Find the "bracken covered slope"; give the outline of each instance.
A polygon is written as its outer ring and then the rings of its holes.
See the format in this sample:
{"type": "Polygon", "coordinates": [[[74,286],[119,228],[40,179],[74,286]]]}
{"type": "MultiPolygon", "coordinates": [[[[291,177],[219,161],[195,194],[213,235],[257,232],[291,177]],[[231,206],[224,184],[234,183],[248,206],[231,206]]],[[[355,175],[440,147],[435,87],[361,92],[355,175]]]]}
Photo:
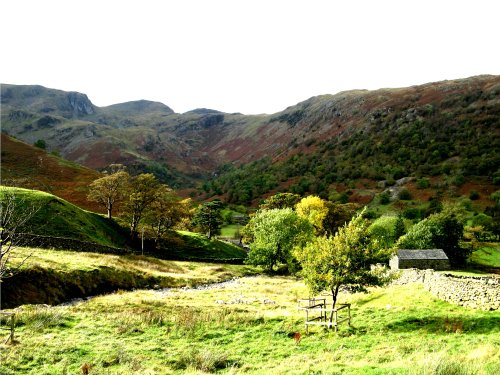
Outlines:
{"type": "MultiPolygon", "coordinates": [[[[500,109],[500,76],[478,76],[465,79],[439,82],[405,88],[370,91],[358,90],[314,97],[272,115],[254,115],[230,114],[204,109],[179,114],[163,104],[143,100],[98,108],[83,94],[71,93],[34,86],[1,85],[2,129],[29,143],[42,139],[47,143],[49,150],[57,150],[64,157],[95,169],[103,168],[112,163],[124,163],[133,171],[151,171],[175,187],[192,185],[199,177],[213,176],[247,163],[263,160],[272,165],[287,165],[296,169],[295,155],[309,155],[315,159],[328,157],[322,168],[329,169],[334,179],[367,177],[374,180],[415,174],[424,160],[426,166],[419,173],[432,174],[435,167],[442,168],[445,163],[452,169],[465,169],[464,173],[492,176],[500,162],[491,154],[498,145],[500,109]],[[480,169],[470,168],[485,152],[487,160],[480,169]],[[466,148],[470,155],[461,154],[466,148]]],[[[305,175],[300,169],[282,174],[280,183],[305,175]]]]}

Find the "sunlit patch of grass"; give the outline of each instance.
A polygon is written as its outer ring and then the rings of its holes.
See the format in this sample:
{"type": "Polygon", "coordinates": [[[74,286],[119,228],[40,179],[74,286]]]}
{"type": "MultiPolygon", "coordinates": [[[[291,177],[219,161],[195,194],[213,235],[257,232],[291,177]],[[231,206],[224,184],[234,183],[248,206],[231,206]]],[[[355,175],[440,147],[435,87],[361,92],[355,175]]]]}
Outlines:
{"type": "MultiPolygon", "coordinates": [[[[175,374],[212,372],[260,374],[265,373],[302,374],[307,373],[392,374],[437,374],[452,373],[497,374],[500,361],[500,313],[469,310],[439,301],[418,285],[395,286],[371,289],[369,293],[341,294],[339,301],[352,303],[352,325],[342,324],[337,333],[317,327],[305,335],[304,312],[297,310],[295,296],[307,297],[309,293],[302,282],[292,278],[259,276],[246,278],[226,284],[221,288],[197,290],[173,289],[162,291],[134,291],[102,296],[68,307],[47,308],[54,314],[65,317],[66,324],[47,325],[41,330],[31,330],[28,324],[18,325],[16,334],[19,344],[5,348],[0,366],[1,373],[53,373],[81,373],[82,363],[92,364],[91,374],[123,373],[146,374],[175,374]],[[298,344],[292,335],[298,332],[302,337],[298,344]]],[[[203,266],[215,272],[217,265],[203,266]]]]}

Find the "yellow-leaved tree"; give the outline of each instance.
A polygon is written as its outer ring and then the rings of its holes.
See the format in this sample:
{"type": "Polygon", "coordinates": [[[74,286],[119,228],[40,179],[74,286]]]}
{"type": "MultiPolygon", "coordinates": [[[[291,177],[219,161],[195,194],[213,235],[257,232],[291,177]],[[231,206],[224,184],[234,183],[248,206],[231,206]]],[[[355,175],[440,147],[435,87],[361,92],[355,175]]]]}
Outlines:
{"type": "Polygon", "coordinates": [[[317,196],[309,196],[300,200],[296,205],[296,211],[299,216],[307,219],[314,226],[316,235],[322,235],[324,232],[323,222],[327,215],[329,210],[325,201],[317,196]]]}

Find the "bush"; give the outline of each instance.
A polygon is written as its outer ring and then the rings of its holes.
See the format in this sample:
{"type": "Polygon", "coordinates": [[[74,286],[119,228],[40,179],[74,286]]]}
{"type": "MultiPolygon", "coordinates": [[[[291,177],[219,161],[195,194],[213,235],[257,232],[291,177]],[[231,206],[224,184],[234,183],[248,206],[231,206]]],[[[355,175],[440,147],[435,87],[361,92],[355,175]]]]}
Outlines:
{"type": "Polygon", "coordinates": [[[45,141],[42,139],[40,139],[35,142],[34,141],[34,146],[45,150],[47,146],[45,141]]]}
{"type": "Polygon", "coordinates": [[[386,191],[379,195],[379,203],[383,205],[385,205],[389,204],[391,200],[390,193],[386,191]]]}
{"type": "Polygon", "coordinates": [[[407,189],[403,189],[399,192],[398,197],[401,200],[411,200],[412,198],[411,194],[407,189]]]}
{"type": "Polygon", "coordinates": [[[474,190],[470,192],[469,197],[470,200],[478,200],[480,197],[479,193],[476,191],[474,190]]]}
{"type": "Polygon", "coordinates": [[[423,178],[416,181],[416,187],[419,189],[425,189],[430,187],[430,183],[429,179],[425,178],[423,178]]]}
{"type": "Polygon", "coordinates": [[[421,217],[421,212],[419,209],[415,208],[406,208],[403,212],[402,214],[404,218],[411,220],[420,219],[421,217]]]}

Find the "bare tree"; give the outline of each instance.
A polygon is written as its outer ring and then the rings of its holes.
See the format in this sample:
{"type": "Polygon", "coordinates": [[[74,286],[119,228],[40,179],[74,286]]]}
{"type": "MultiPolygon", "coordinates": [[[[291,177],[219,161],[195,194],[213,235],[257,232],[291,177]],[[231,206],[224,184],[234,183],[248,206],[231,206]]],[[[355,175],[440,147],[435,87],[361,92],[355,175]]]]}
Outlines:
{"type": "Polygon", "coordinates": [[[27,240],[23,233],[30,219],[35,215],[40,208],[22,198],[17,196],[12,190],[4,187],[0,187],[0,283],[6,278],[13,276],[28,259],[29,255],[24,257],[13,266],[11,261],[14,256],[12,251],[18,246],[22,246],[27,244],[27,240]]]}

